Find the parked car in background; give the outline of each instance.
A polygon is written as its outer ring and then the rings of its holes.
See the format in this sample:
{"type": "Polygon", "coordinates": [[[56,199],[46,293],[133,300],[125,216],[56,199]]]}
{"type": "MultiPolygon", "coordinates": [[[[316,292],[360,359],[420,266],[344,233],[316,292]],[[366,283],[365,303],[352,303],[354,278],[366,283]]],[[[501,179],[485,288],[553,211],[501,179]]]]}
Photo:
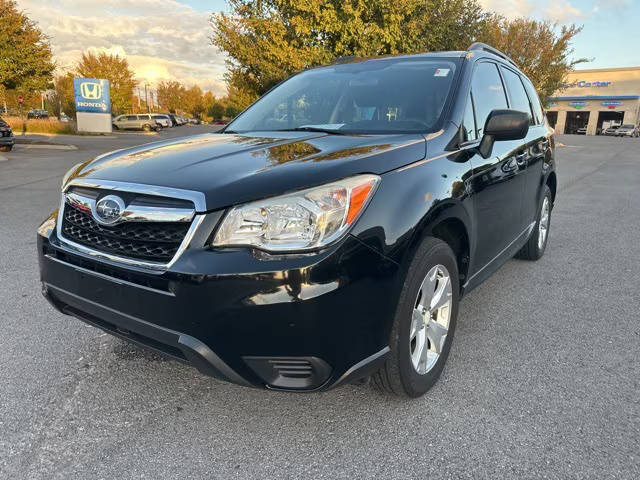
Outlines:
{"type": "MultiPolygon", "coordinates": [[[[556,193],[555,141],[533,84],[511,59],[485,44],[473,44],[467,52],[440,52],[352,61],[306,70],[277,85],[217,134],[183,138],[116,151],[76,165],[65,174],[59,205],[38,229],[37,244],[42,292],[54,308],[114,335],[148,347],[194,366],[204,373],[234,383],[273,390],[318,391],[370,377],[378,388],[406,397],[419,397],[437,382],[451,348],[461,297],[488,278],[513,256],[534,261],[545,255],[556,193]]],[[[496,282],[474,298],[475,304],[488,290],[495,302],[507,295],[496,282]]],[[[491,379],[503,371],[490,361],[482,366],[491,379]]],[[[530,293],[535,302],[546,301],[532,284],[530,293]]]]}
{"type": "Polygon", "coordinates": [[[211,121],[210,124],[215,125],[227,125],[228,122],[224,120],[220,119],[215,119],[211,121]]]}
{"type": "Polygon", "coordinates": [[[14,135],[10,126],[0,117],[0,151],[5,152],[11,151],[15,143],[14,135]]]}
{"type": "Polygon", "coordinates": [[[45,119],[49,118],[49,114],[46,110],[38,109],[33,109],[28,111],[27,115],[27,119],[45,119]]]}
{"type": "Polygon", "coordinates": [[[169,128],[173,126],[172,122],[168,115],[160,114],[154,114],[153,113],[152,118],[164,128],[169,128]]]}
{"type": "Polygon", "coordinates": [[[621,137],[625,137],[634,138],[639,136],[639,126],[631,124],[623,124],[615,131],[615,136],[621,137]]]}
{"type": "Polygon", "coordinates": [[[174,127],[178,126],[177,118],[176,118],[175,114],[169,113],[167,113],[163,115],[165,115],[168,117],[171,123],[171,126],[174,127]]]}
{"type": "Polygon", "coordinates": [[[69,116],[68,117],[65,113],[61,113],[59,119],[60,122],[68,123],[71,120],[69,116]]]}
{"type": "Polygon", "coordinates": [[[132,130],[157,131],[162,129],[162,125],[157,122],[156,120],[152,119],[150,114],[127,114],[125,115],[120,115],[113,120],[113,127],[117,130],[132,130]]]}
{"type": "Polygon", "coordinates": [[[581,135],[586,135],[587,129],[587,127],[581,127],[576,130],[576,134],[581,135]]]}
{"type": "Polygon", "coordinates": [[[616,134],[616,132],[619,127],[619,125],[615,125],[607,128],[603,130],[603,135],[610,136],[615,136],[616,134]]]}
{"type": "Polygon", "coordinates": [[[193,117],[189,119],[189,123],[195,125],[199,125],[203,122],[198,118],[193,117]]]}

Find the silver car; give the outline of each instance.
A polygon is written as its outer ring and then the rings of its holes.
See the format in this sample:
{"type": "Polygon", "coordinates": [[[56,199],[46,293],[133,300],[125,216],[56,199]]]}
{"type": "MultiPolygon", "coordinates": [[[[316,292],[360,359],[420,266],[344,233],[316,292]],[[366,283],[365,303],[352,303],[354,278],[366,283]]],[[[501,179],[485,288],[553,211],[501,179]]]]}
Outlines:
{"type": "Polygon", "coordinates": [[[168,115],[160,114],[153,114],[152,117],[154,120],[164,128],[168,128],[172,126],[172,124],[171,120],[168,115]]]}
{"type": "Polygon", "coordinates": [[[130,114],[132,115],[120,115],[113,120],[113,127],[117,130],[139,130],[150,131],[152,130],[157,131],[162,129],[162,125],[152,118],[151,114],[140,114],[136,115],[130,114]]]}
{"type": "Polygon", "coordinates": [[[628,137],[632,138],[640,136],[639,127],[632,124],[623,124],[616,130],[615,135],[616,136],[624,137],[628,137]]]}

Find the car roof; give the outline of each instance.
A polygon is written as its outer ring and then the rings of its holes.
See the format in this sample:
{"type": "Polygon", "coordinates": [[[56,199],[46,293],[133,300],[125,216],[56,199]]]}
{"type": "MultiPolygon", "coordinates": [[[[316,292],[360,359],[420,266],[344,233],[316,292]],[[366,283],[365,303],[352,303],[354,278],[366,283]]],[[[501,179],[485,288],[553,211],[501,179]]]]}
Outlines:
{"type": "Polygon", "coordinates": [[[320,66],[307,70],[311,70],[334,67],[345,64],[358,63],[365,63],[383,61],[393,59],[405,60],[410,59],[422,58],[426,59],[431,58],[462,58],[478,60],[484,58],[490,59],[515,70],[522,75],[526,76],[519,68],[515,62],[508,57],[492,47],[484,44],[473,44],[468,51],[444,51],[424,52],[412,54],[390,55],[384,55],[372,57],[359,57],[355,56],[345,57],[339,57],[330,64],[320,66]]]}

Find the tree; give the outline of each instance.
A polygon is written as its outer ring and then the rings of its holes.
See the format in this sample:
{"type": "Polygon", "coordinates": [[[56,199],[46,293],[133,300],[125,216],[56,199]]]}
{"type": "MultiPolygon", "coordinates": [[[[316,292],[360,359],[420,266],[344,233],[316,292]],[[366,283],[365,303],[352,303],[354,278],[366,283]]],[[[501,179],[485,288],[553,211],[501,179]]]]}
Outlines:
{"type": "Polygon", "coordinates": [[[119,114],[130,106],[130,100],[136,83],[133,72],[129,67],[127,60],[115,54],[110,54],[102,52],[96,54],[90,51],[83,54],[75,69],[75,74],[79,77],[105,79],[109,80],[110,86],[112,109],[115,114],[119,114]]]}
{"type": "Polygon", "coordinates": [[[67,73],[55,77],[53,92],[50,97],[52,113],[59,118],[62,112],[73,118],[76,112],[75,103],[74,85],[72,73],[67,73]]]}
{"type": "Polygon", "coordinates": [[[577,64],[590,61],[586,58],[572,59],[573,50],[570,45],[572,40],[583,28],[575,25],[560,27],[558,32],[558,25],[547,21],[538,21],[526,18],[521,18],[509,20],[499,16],[495,16],[486,24],[484,32],[480,36],[483,41],[497,48],[514,60],[522,71],[530,78],[537,90],[543,102],[556,92],[562,89],[566,75],[573,70],[577,64]]]}
{"type": "Polygon", "coordinates": [[[162,81],[158,84],[157,91],[158,103],[170,112],[175,113],[179,110],[183,110],[184,106],[186,90],[178,81],[162,81]]]}
{"type": "Polygon", "coordinates": [[[12,0],[0,0],[0,86],[7,90],[16,89],[26,92],[46,90],[50,85],[55,65],[53,61],[49,38],[42,33],[35,22],[31,20],[22,12],[17,9],[16,2],[12,0]]]}
{"type": "Polygon", "coordinates": [[[225,114],[225,106],[221,101],[214,100],[212,104],[209,107],[207,113],[212,119],[217,120],[222,119],[225,114]]]}
{"type": "Polygon", "coordinates": [[[184,109],[194,117],[200,117],[204,113],[205,109],[203,101],[203,94],[202,90],[199,86],[195,85],[185,91],[184,100],[184,109]]]}
{"type": "Polygon", "coordinates": [[[226,78],[228,86],[235,89],[231,97],[236,108],[241,109],[278,82],[295,72],[306,68],[328,63],[336,57],[352,55],[366,57],[388,54],[410,53],[430,50],[465,49],[474,39],[472,33],[481,30],[489,16],[475,0],[321,0],[311,2],[305,0],[230,0],[230,13],[212,14],[210,21],[213,31],[210,42],[229,56],[226,78]]]}

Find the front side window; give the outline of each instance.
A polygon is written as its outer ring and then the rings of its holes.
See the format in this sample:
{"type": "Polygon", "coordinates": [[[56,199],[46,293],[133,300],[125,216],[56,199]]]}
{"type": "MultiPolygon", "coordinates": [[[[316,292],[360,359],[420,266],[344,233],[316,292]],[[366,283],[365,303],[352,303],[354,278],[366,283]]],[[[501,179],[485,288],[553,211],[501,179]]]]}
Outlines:
{"type": "Polygon", "coordinates": [[[478,139],[476,133],[477,129],[475,123],[473,103],[473,97],[469,94],[464,114],[463,123],[464,141],[470,141],[478,139]]]}
{"type": "Polygon", "coordinates": [[[507,68],[501,67],[501,68],[508,92],[511,103],[511,108],[528,114],[530,124],[534,124],[533,116],[529,99],[526,92],[519,75],[507,68]]]}
{"type": "Polygon", "coordinates": [[[496,64],[489,62],[482,62],[476,65],[472,79],[472,92],[475,108],[478,137],[482,137],[486,120],[490,112],[495,109],[507,109],[507,102],[503,85],[496,64]]]}
{"type": "Polygon", "coordinates": [[[228,130],[237,132],[290,130],[309,128],[319,128],[350,133],[392,133],[432,131],[438,123],[450,94],[460,59],[415,58],[405,59],[396,58],[329,66],[301,73],[291,78],[264,96],[229,125],[228,130]]]}
{"type": "Polygon", "coordinates": [[[134,115],[129,115],[131,116],[127,116],[126,119],[130,121],[135,120],[136,120],[136,116],[134,115]]]}
{"type": "Polygon", "coordinates": [[[150,116],[148,115],[138,115],[138,120],[149,120],[150,118],[150,116]]]}

